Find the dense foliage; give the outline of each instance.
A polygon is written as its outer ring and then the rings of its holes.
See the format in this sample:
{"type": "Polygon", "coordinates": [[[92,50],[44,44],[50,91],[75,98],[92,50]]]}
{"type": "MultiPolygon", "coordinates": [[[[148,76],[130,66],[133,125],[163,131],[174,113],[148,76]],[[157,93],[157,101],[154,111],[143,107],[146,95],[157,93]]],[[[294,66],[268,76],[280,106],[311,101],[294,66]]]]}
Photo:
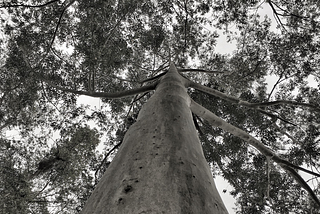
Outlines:
{"type": "MultiPolygon", "coordinates": [[[[280,1],[228,0],[185,1],[143,0],[44,0],[12,1],[5,0],[0,3],[0,104],[0,165],[0,213],[77,213],[81,208],[110,161],[128,127],[133,123],[142,104],[150,97],[150,93],[140,97],[128,97],[120,99],[102,99],[97,108],[79,104],[79,92],[116,92],[140,87],[144,79],[156,76],[165,71],[171,59],[178,67],[205,69],[212,72],[184,72],[187,78],[224,93],[252,103],[260,103],[278,100],[287,100],[319,106],[320,100],[320,55],[320,6],[318,0],[303,1],[297,0],[280,1]],[[220,54],[215,48],[221,33],[227,40],[237,45],[232,54],[220,54]],[[271,84],[267,82],[271,75],[275,80],[271,84]],[[268,11],[268,16],[260,15],[268,11]]],[[[237,213],[302,213],[319,212],[313,200],[309,198],[307,192],[277,165],[251,147],[237,137],[211,126],[207,122],[195,117],[199,128],[199,133],[207,160],[215,167],[213,173],[223,176],[235,189],[231,192],[237,199],[237,213]]],[[[305,105],[294,105],[290,103],[277,103],[263,107],[266,114],[190,88],[192,98],[220,117],[254,136],[282,157],[295,164],[319,173],[320,146],[320,111],[305,105]]],[[[308,174],[307,179],[314,192],[319,195],[319,179],[308,174]]]]}

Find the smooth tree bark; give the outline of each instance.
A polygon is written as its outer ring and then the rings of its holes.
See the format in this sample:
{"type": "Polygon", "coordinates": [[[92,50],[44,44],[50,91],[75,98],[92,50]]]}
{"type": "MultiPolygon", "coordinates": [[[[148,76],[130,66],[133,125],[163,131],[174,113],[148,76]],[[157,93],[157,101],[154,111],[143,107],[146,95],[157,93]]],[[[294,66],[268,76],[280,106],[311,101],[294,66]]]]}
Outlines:
{"type": "Polygon", "coordinates": [[[151,214],[165,213],[186,214],[224,214],[228,213],[218,193],[209,167],[205,159],[199,139],[194,125],[190,108],[191,102],[186,90],[188,81],[178,74],[176,67],[172,63],[168,73],[161,77],[154,94],[143,107],[140,112],[136,123],[130,127],[117,154],[85,205],[82,214],[151,214]]]}

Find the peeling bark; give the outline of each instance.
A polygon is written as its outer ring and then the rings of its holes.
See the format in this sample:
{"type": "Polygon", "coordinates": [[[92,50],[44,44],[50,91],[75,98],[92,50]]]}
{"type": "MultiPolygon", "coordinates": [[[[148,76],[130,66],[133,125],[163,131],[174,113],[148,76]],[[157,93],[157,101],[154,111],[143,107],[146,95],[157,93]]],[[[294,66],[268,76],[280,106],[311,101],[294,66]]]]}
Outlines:
{"type": "Polygon", "coordinates": [[[156,89],[155,93],[143,107],[140,112],[136,123],[131,126],[125,136],[122,145],[117,154],[84,207],[82,214],[124,214],[164,214],[226,214],[227,211],[216,189],[212,175],[204,156],[200,142],[195,129],[190,108],[190,99],[186,91],[186,80],[179,75],[173,63],[167,74],[162,77],[156,89]]]}

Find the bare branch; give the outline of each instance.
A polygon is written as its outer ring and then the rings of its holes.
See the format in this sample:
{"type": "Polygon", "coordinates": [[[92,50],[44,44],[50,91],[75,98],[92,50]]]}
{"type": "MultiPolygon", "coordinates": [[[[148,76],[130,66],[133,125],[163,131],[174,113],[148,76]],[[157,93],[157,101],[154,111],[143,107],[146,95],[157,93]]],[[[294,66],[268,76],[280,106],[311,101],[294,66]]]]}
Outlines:
{"type": "Polygon", "coordinates": [[[274,120],[278,119],[284,122],[294,126],[298,126],[298,125],[291,122],[275,114],[273,114],[264,110],[260,108],[256,109],[261,113],[266,115],[273,119],[276,119],[274,120]]]}
{"type": "Polygon", "coordinates": [[[113,27],[110,31],[103,45],[103,47],[107,48],[107,44],[111,38],[117,27],[119,26],[126,16],[126,14],[129,12],[125,12],[127,13],[124,13],[113,27]]]}
{"type": "Polygon", "coordinates": [[[267,102],[259,103],[251,103],[249,104],[253,107],[264,107],[277,105],[286,104],[296,106],[305,106],[313,109],[317,111],[320,111],[320,107],[319,109],[317,106],[307,103],[298,102],[294,101],[286,100],[278,100],[276,101],[267,102]]]}
{"type": "Polygon", "coordinates": [[[275,18],[278,24],[286,31],[287,31],[284,24],[282,22],[281,18],[278,16],[280,15],[275,8],[272,1],[270,0],[268,2],[268,3],[270,6],[273,12],[275,18]]]}
{"type": "Polygon", "coordinates": [[[136,96],[130,104],[131,104],[131,105],[136,102],[138,101],[148,94],[150,92],[145,92],[145,93],[137,98],[136,96]]]}
{"type": "Polygon", "coordinates": [[[271,97],[271,96],[275,89],[277,85],[281,82],[282,76],[282,74],[274,85],[268,96],[268,100],[267,98],[268,101],[271,97]]]}
{"type": "Polygon", "coordinates": [[[222,71],[214,71],[202,69],[178,69],[178,72],[196,72],[211,73],[218,73],[216,74],[221,73],[226,73],[222,71]]]}
{"type": "Polygon", "coordinates": [[[141,88],[127,90],[125,91],[117,92],[113,93],[97,92],[80,91],[66,88],[58,86],[46,80],[45,81],[46,83],[51,86],[57,89],[62,91],[67,92],[73,93],[79,95],[84,95],[93,97],[97,97],[111,99],[116,99],[130,96],[154,90],[158,82],[156,82],[152,84],[140,87],[141,88]]]}
{"type": "Polygon", "coordinates": [[[105,156],[103,160],[101,162],[99,166],[95,172],[95,180],[97,180],[97,175],[102,166],[105,162],[110,154],[119,147],[122,143],[122,141],[121,141],[113,147],[105,156]]]}
{"type": "Polygon", "coordinates": [[[139,83],[143,83],[151,81],[159,78],[167,73],[168,72],[162,72],[164,73],[160,73],[160,74],[153,77],[148,78],[139,82],[139,83]]]}
{"type": "Polygon", "coordinates": [[[0,7],[1,8],[5,8],[20,7],[27,7],[32,8],[43,7],[51,4],[55,2],[57,2],[60,0],[53,0],[51,1],[50,1],[46,3],[38,5],[34,5],[22,4],[7,4],[3,3],[0,7]]]}
{"type": "Polygon", "coordinates": [[[65,11],[75,2],[75,0],[71,0],[67,6],[63,9],[61,13],[57,24],[54,32],[52,40],[48,49],[49,50],[50,50],[53,44],[58,30],[63,16],[65,11]]]}
{"type": "MultiPolygon", "coordinates": [[[[275,154],[272,150],[268,148],[261,142],[244,131],[228,123],[217,116],[213,113],[197,103],[191,99],[190,107],[192,112],[206,120],[213,126],[218,127],[240,138],[245,141],[249,144],[254,147],[264,155],[271,158],[274,161],[280,165],[284,169],[300,184],[302,188],[306,189],[312,198],[316,201],[319,206],[320,202],[313,191],[309,186],[303,179],[292,167],[305,171],[304,169],[289,162],[281,158],[275,154]]],[[[312,171],[307,170],[309,174],[312,171]]],[[[317,176],[320,176],[318,173],[317,176]]]]}
{"type": "Polygon", "coordinates": [[[200,117],[206,120],[213,126],[218,127],[240,138],[244,140],[257,149],[263,154],[267,156],[275,156],[274,152],[259,141],[254,138],[248,134],[244,131],[226,122],[204,107],[195,102],[195,101],[191,100],[191,111],[200,117]]]}

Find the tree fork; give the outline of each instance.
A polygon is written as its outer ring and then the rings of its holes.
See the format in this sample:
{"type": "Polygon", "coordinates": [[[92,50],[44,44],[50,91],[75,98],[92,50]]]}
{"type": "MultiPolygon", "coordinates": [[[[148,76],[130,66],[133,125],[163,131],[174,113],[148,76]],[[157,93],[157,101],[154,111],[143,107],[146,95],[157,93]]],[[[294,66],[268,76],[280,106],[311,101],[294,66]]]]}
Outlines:
{"type": "Polygon", "coordinates": [[[176,67],[171,63],[169,72],[161,78],[154,94],[140,111],[137,122],[130,127],[117,154],[85,205],[82,214],[110,213],[117,214],[125,213],[130,214],[159,214],[167,213],[184,214],[224,214],[228,213],[216,189],[212,175],[204,156],[200,142],[194,125],[190,108],[190,99],[186,91],[186,80],[178,74],[176,67]]]}

